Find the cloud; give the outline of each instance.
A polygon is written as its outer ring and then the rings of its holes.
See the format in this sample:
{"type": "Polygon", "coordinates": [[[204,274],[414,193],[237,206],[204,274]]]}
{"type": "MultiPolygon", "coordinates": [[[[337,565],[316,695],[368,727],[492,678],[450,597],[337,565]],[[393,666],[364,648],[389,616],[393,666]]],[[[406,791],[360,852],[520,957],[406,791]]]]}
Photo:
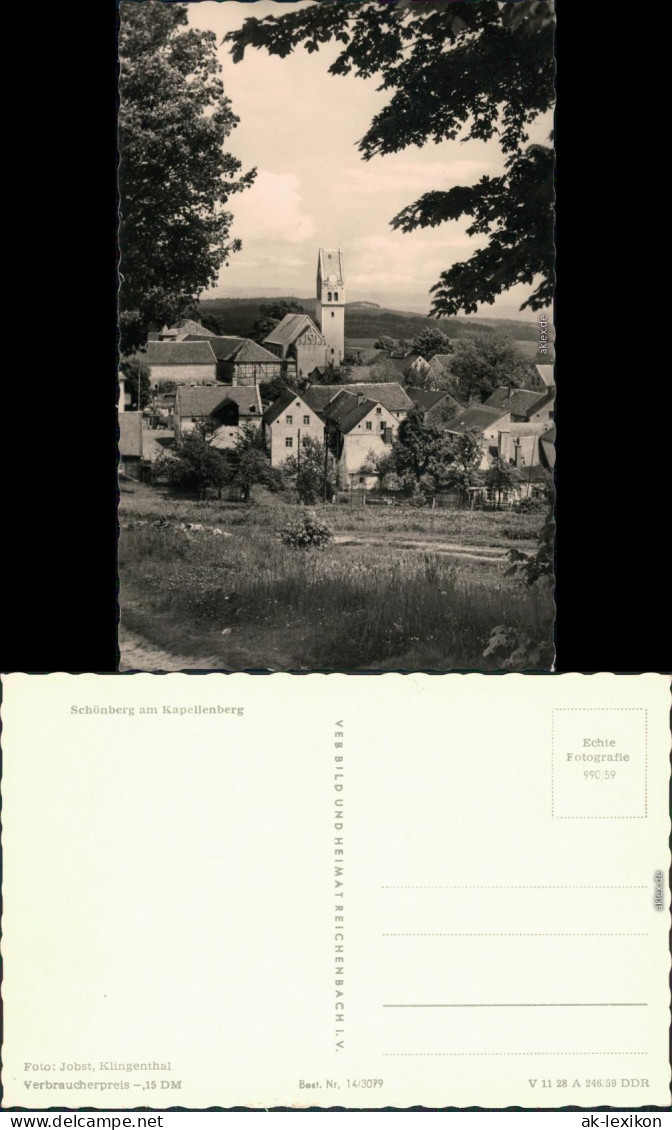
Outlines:
{"type": "Polygon", "coordinates": [[[305,210],[302,198],[300,178],[291,173],[276,173],[261,168],[252,187],[240,195],[235,202],[235,213],[234,234],[244,240],[248,238],[285,241],[294,245],[314,236],[316,230],[315,220],[305,210]]]}
{"type": "Polygon", "coordinates": [[[347,283],[356,292],[373,291],[377,289],[424,293],[436,282],[441,272],[456,262],[466,259],[480,246],[487,242],[487,237],[469,238],[456,222],[443,225],[441,232],[429,233],[418,232],[407,234],[396,232],[383,236],[370,236],[350,243],[346,248],[347,283]]]}
{"type": "Polygon", "coordinates": [[[446,160],[441,162],[413,161],[397,158],[396,168],[393,159],[387,156],[378,160],[374,159],[348,171],[344,180],[346,191],[360,195],[375,195],[395,193],[420,194],[427,191],[444,190],[458,184],[473,184],[492,167],[489,162],[480,160],[446,160]]]}

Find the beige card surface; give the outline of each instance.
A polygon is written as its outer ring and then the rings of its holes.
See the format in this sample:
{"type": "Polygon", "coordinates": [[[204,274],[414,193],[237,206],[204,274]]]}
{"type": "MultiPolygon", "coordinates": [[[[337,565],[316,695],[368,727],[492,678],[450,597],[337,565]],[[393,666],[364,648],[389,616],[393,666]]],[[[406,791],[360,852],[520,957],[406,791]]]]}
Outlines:
{"type": "Polygon", "coordinates": [[[3,1081],[6,1107],[151,1107],[614,1106],[665,1105],[669,1100],[668,815],[670,679],[659,675],[463,676],[13,675],[3,678],[4,1005],[3,1081]]]}

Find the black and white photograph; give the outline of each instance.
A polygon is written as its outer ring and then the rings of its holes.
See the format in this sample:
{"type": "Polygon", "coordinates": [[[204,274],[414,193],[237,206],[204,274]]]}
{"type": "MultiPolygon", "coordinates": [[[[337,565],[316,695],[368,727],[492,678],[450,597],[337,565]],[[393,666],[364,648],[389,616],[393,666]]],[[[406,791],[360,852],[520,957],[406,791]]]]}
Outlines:
{"type": "Polygon", "coordinates": [[[555,496],[554,201],[555,9],[550,0],[435,0],[264,0],[180,3],[124,0],[119,8],[119,385],[119,670],[328,671],[548,671],[554,669],[554,500],[555,496]]]}

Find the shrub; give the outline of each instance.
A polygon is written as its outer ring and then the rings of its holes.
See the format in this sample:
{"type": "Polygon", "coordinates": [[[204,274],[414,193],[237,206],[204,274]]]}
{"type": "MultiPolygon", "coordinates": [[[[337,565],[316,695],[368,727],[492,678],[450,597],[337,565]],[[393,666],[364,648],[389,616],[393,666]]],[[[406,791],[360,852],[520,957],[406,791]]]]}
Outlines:
{"type": "Polygon", "coordinates": [[[543,512],[547,509],[548,503],[546,498],[540,497],[531,497],[520,500],[515,507],[516,512],[521,513],[538,513],[543,512]]]}
{"type": "Polygon", "coordinates": [[[283,544],[296,548],[323,547],[333,540],[333,534],[329,526],[316,515],[314,511],[305,511],[294,518],[280,530],[280,536],[283,544]]]}

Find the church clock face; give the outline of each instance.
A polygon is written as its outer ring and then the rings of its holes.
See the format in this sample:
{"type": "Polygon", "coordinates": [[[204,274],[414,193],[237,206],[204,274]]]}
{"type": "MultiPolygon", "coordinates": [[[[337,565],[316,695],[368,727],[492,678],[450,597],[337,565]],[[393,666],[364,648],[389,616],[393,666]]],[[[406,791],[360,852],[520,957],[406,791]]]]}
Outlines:
{"type": "Polygon", "coordinates": [[[330,273],[327,280],[329,284],[333,286],[337,284],[338,278],[335,273],[330,273]]]}

